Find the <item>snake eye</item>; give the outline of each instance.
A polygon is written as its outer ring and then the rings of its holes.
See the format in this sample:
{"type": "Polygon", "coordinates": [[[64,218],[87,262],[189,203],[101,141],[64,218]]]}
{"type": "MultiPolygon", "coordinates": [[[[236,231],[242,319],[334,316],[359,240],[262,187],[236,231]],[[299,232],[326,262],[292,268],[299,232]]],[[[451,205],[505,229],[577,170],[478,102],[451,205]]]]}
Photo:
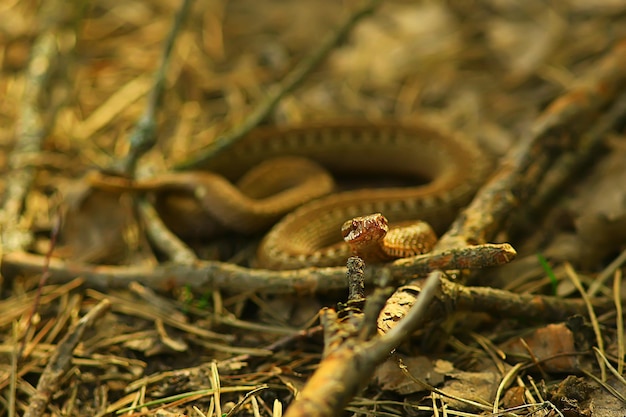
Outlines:
{"type": "Polygon", "coordinates": [[[341,228],[342,237],[345,238],[349,235],[352,230],[356,227],[356,223],[354,219],[352,219],[344,222],[341,228]]]}

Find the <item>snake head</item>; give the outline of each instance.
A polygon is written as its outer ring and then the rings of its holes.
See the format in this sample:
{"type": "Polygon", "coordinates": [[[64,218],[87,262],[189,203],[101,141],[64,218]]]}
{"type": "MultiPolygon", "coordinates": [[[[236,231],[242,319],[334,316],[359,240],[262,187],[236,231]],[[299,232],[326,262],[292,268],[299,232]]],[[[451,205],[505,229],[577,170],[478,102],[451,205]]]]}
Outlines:
{"type": "Polygon", "coordinates": [[[347,221],[343,224],[341,229],[344,240],[351,245],[365,245],[379,241],[383,239],[389,230],[388,221],[381,213],[376,213],[371,215],[356,217],[347,221]]]}

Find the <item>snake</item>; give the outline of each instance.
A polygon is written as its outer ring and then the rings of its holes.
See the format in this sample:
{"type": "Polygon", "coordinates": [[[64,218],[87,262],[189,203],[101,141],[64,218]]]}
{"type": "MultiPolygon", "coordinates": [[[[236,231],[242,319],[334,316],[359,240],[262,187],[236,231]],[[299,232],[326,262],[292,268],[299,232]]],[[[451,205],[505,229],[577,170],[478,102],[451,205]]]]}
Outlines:
{"type": "Polygon", "coordinates": [[[362,188],[341,190],[305,203],[287,214],[271,228],[262,240],[257,251],[256,266],[269,269],[297,269],[310,266],[323,267],[342,265],[351,254],[351,248],[342,240],[341,227],[346,220],[373,213],[382,213],[392,223],[419,219],[429,223],[437,234],[443,233],[464,205],[468,203],[490,171],[490,158],[477,144],[460,133],[447,133],[422,122],[402,123],[390,121],[374,122],[340,122],[280,127],[258,128],[202,167],[235,180],[248,168],[270,158],[289,155],[310,158],[328,170],[338,178],[345,176],[369,179],[385,177],[401,178],[406,182],[399,186],[366,186],[362,188]]]}
{"type": "MultiPolygon", "coordinates": [[[[447,133],[421,122],[404,123],[389,121],[368,122],[342,121],[285,126],[259,127],[199,166],[200,172],[179,172],[156,181],[140,181],[120,186],[137,190],[162,192],[182,189],[201,202],[201,211],[208,212],[227,228],[243,232],[253,232],[274,224],[265,235],[258,247],[254,267],[268,269],[297,269],[307,267],[341,266],[353,252],[342,238],[342,226],[348,219],[382,212],[391,224],[416,220],[428,222],[437,234],[443,233],[463,206],[468,203],[489,172],[489,159],[473,141],[458,133],[447,133]],[[308,169],[317,175],[299,198],[291,199],[288,189],[276,184],[269,187],[278,190],[280,204],[263,189],[264,181],[274,183],[281,177],[296,177],[298,160],[303,158],[312,162],[308,169]],[[273,173],[272,180],[257,179],[248,182],[250,168],[264,165],[260,172],[273,173]],[[317,166],[329,172],[333,179],[350,178],[348,185],[331,183],[332,179],[317,170],[317,166]],[[273,160],[287,158],[293,166],[273,168],[273,160]],[[262,213],[266,218],[260,223],[250,218],[250,212],[262,213]],[[246,196],[238,196],[237,187],[244,187],[246,196]]],[[[191,219],[194,215],[177,214],[191,219]]]]}

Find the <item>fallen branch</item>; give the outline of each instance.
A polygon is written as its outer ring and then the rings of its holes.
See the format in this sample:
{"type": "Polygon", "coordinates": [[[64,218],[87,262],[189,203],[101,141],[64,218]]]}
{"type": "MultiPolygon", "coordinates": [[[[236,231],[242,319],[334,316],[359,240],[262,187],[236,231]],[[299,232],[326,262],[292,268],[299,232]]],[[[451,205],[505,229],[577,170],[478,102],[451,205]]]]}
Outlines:
{"type": "MultiPolygon", "coordinates": [[[[49,263],[50,283],[62,283],[79,276],[83,278],[87,287],[101,289],[127,288],[129,284],[134,281],[154,289],[165,291],[178,287],[187,286],[193,289],[204,290],[211,288],[232,292],[239,292],[243,289],[252,292],[275,293],[297,293],[306,294],[346,288],[345,267],[314,268],[280,271],[247,268],[228,263],[213,261],[197,261],[190,263],[177,263],[159,265],[154,267],[142,266],[127,266],[93,265],[55,258],[51,258],[49,263]]],[[[424,275],[438,268],[446,270],[469,268],[479,268],[501,265],[514,258],[515,252],[509,244],[488,244],[459,250],[455,249],[415,257],[410,260],[402,259],[385,266],[389,271],[392,279],[399,283],[405,280],[407,275],[424,275]]],[[[15,252],[3,255],[1,272],[6,276],[13,276],[17,274],[40,274],[46,259],[42,256],[21,252],[15,252]]],[[[375,285],[382,267],[368,267],[368,285],[375,285]]]]}
{"type": "Polygon", "coordinates": [[[121,173],[127,175],[133,175],[138,160],[142,156],[156,144],[156,130],[157,126],[156,115],[158,109],[161,103],[165,88],[167,71],[175,41],[186,18],[190,9],[192,0],[184,0],[174,18],[172,26],[164,43],[164,48],[159,65],[153,79],[153,84],[144,111],[129,138],[130,145],[129,152],[123,160],[118,168],[121,173]]]}

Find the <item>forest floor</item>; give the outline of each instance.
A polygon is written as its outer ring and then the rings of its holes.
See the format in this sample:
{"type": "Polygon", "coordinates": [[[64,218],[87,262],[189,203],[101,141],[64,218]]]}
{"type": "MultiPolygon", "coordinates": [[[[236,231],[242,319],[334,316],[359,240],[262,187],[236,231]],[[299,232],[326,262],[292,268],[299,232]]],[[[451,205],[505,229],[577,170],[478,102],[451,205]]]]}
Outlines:
{"type": "MultiPolygon", "coordinates": [[[[626,46],[626,8],[621,1],[386,1],[358,21],[300,81],[270,105],[267,98],[287,85],[289,74],[367,2],[251,0],[194,1],[175,36],[160,98],[150,94],[181,1],[95,0],[91,2],[12,0],[0,4],[0,189],[4,196],[0,218],[2,235],[0,293],[0,416],[208,415],[280,416],[296,398],[307,398],[317,415],[404,415],[623,416],[626,405],[624,328],[621,303],[626,291],[622,278],[626,257],[626,46]],[[517,258],[506,265],[464,271],[456,292],[475,289],[466,302],[440,300],[442,315],[406,335],[386,357],[358,356],[369,365],[327,378],[338,387],[305,386],[333,348],[327,308],[344,308],[348,293],[343,269],[300,271],[299,281],[284,279],[289,273],[262,280],[251,262],[260,237],[228,234],[210,242],[182,239],[182,247],[158,248],[150,231],[151,211],[132,194],[94,191],[89,175],[125,166],[144,177],[173,170],[198,157],[218,138],[248,123],[284,126],[335,120],[423,122],[445,132],[457,132],[479,146],[486,160],[502,161],[500,181],[514,169],[515,154],[526,164],[509,194],[503,211],[474,213],[489,224],[488,241],[512,244],[517,258]],[[139,121],[154,121],[156,145],[138,151],[133,133],[139,121]],[[522,145],[536,135],[539,139],[527,155],[522,145]],[[248,117],[264,109],[257,121],[248,117]]],[[[362,340],[348,331],[346,361],[356,360],[362,340]]],[[[173,214],[168,221],[185,223],[187,214],[173,214]]]]}

